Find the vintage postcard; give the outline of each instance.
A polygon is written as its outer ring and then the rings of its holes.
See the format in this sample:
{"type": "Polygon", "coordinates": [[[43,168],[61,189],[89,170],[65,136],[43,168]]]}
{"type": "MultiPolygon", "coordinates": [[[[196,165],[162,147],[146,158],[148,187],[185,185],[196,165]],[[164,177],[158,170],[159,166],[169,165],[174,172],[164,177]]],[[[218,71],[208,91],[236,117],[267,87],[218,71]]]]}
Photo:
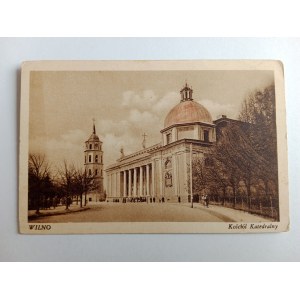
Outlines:
{"type": "Polygon", "coordinates": [[[283,67],[280,61],[225,60],[221,61],[44,61],[24,62],[22,66],[20,123],[19,218],[21,233],[36,234],[148,233],[247,233],[280,232],[289,230],[287,151],[283,67]]]}

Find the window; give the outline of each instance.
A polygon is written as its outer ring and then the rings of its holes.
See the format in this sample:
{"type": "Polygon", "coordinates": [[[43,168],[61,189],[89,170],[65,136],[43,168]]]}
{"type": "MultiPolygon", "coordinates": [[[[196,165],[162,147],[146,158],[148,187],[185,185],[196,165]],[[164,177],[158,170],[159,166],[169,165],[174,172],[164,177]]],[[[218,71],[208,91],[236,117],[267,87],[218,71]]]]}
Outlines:
{"type": "Polygon", "coordinates": [[[89,156],[89,162],[93,161],[92,160],[92,156],[90,154],[89,156]]]}
{"type": "Polygon", "coordinates": [[[101,171],[101,178],[103,176],[102,169],[101,171]]]}
{"type": "Polygon", "coordinates": [[[95,175],[98,175],[98,169],[95,169],[95,175]]]}
{"type": "Polygon", "coordinates": [[[95,161],[97,164],[98,160],[98,155],[96,155],[95,157],[95,161]]]}
{"type": "Polygon", "coordinates": [[[169,133],[166,135],[167,143],[168,144],[170,144],[172,141],[172,137],[171,133],[169,133]]]}
{"type": "Polygon", "coordinates": [[[205,142],[209,142],[209,131],[208,130],[204,130],[204,140],[205,142]]]}
{"type": "Polygon", "coordinates": [[[89,149],[92,149],[92,144],[90,144],[89,147],[89,149]]]}
{"type": "Polygon", "coordinates": [[[95,149],[98,149],[98,144],[96,144],[94,145],[95,149]]]}
{"type": "Polygon", "coordinates": [[[93,175],[92,174],[92,172],[90,168],[89,170],[89,176],[93,175]]]}

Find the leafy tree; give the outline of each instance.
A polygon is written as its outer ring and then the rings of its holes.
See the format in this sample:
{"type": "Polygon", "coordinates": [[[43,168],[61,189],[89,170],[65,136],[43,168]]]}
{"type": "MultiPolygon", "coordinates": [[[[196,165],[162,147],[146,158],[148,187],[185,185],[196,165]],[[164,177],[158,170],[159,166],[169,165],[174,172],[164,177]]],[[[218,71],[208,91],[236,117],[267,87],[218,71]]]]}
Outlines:
{"type": "Polygon", "coordinates": [[[206,189],[208,185],[208,174],[207,170],[205,166],[205,159],[202,157],[194,157],[192,161],[192,173],[193,189],[193,193],[199,194],[199,196],[202,192],[202,191],[206,189]]]}
{"type": "Polygon", "coordinates": [[[271,195],[278,200],[278,172],[277,149],[276,122],[275,95],[275,90],[274,85],[272,85],[261,91],[257,90],[250,94],[244,101],[241,112],[239,117],[241,121],[247,122],[250,124],[245,132],[246,138],[254,151],[261,159],[256,175],[263,183],[263,187],[267,198],[271,197],[271,195]]]}
{"type": "MultiPolygon", "coordinates": [[[[195,190],[200,191],[207,188],[211,194],[220,194],[222,191],[222,198],[225,199],[229,187],[232,192],[233,200],[233,206],[236,207],[238,195],[245,194],[248,205],[248,209],[251,209],[251,202],[254,196],[261,195],[262,188],[265,192],[266,200],[271,197],[276,198],[278,203],[277,154],[276,126],[275,103],[275,93],[274,86],[270,86],[261,91],[254,91],[244,100],[238,121],[228,121],[226,125],[219,128],[217,143],[208,154],[209,160],[209,164],[206,163],[206,159],[198,160],[193,159],[193,183],[195,190]]],[[[269,205],[273,206],[272,201],[269,205]]]]}

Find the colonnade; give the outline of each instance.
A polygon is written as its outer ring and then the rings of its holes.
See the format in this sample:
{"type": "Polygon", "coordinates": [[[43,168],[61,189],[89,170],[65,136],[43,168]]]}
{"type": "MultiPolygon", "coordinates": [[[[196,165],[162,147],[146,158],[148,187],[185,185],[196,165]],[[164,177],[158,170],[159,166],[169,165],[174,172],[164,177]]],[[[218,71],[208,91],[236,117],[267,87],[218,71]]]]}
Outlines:
{"type": "Polygon", "coordinates": [[[120,192],[120,196],[125,197],[144,197],[149,196],[154,194],[153,185],[154,180],[153,163],[147,164],[121,171],[121,177],[123,181],[122,188],[120,192]],[[151,178],[149,177],[151,172],[151,178]],[[153,188],[150,190],[150,186],[153,188]]]}
{"type": "Polygon", "coordinates": [[[154,196],[154,163],[148,163],[142,165],[133,167],[112,173],[109,174],[108,179],[108,193],[109,197],[141,197],[154,196]]]}

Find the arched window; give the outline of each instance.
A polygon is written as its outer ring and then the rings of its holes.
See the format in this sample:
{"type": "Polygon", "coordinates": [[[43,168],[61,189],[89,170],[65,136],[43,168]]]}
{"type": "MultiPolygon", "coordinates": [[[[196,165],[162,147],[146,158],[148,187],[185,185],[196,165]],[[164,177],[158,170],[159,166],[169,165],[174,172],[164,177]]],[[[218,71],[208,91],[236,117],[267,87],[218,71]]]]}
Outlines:
{"type": "Polygon", "coordinates": [[[90,144],[89,147],[89,149],[92,149],[92,144],[90,144]]]}
{"type": "Polygon", "coordinates": [[[92,157],[93,156],[89,155],[89,162],[92,162],[92,157]]]}
{"type": "Polygon", "coordinates": [[[98,169],[95,169],[95,175],[98,175],[98,169]]]}
{"type": "Polygon", "coordinates": [[[89,176],[93,175],[92,174],[92,172],[90,168],[89,170],[89,176]]]}
{"type": "Polygon", "coordinates": [[[95,144],[94,147],[96,149],[98,149],[98,144],[95,144]]]}
{"type": "Polygon", "coordinates": [[[98,160],[98,155],[96,155],[95,157],[95,161],[97,164],[98,160]]]}

